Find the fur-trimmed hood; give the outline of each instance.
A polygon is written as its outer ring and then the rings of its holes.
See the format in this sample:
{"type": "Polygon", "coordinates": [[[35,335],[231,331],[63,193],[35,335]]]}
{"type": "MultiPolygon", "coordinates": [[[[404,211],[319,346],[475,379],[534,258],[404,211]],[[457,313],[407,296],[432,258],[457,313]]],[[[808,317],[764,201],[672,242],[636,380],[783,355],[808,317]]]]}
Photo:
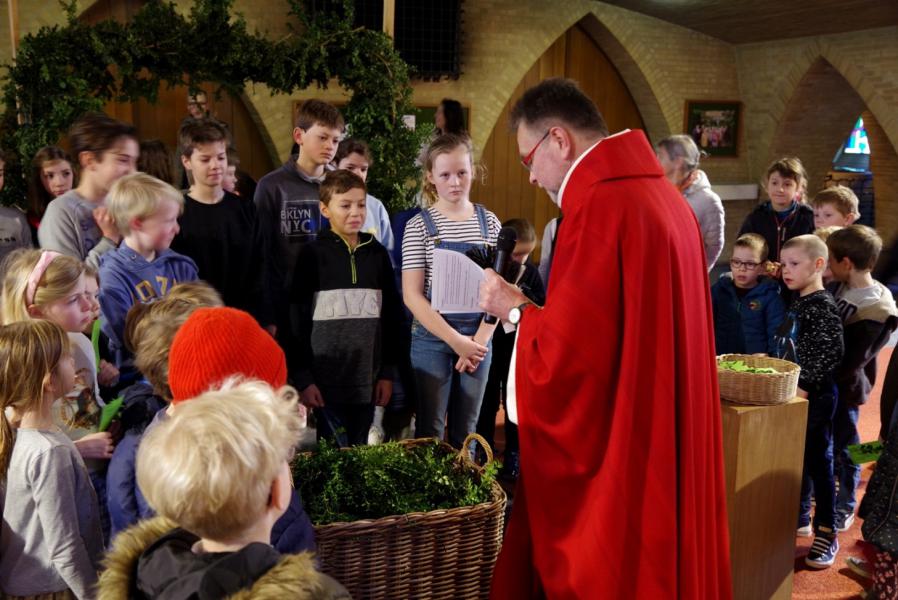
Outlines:
{"type": "MultiPolygon", "coordinates": [[[[318,572],[315,568],[313,555],[308,552],[281,556],[278,561],[249,587],[229,596],[227,600],[278,600],[285,599],[318,600],[345,600],[351,597],[344,587],[330,577],[318,572]]],[[[104,569],[99,578],[98,600],[116,600],[139,597],[136,587],[138,562],[144,552],[160,539],[177,529],[177,525],[169,520],[159,517],[141,522],[118,535],[104,561],[104,569]]]]}

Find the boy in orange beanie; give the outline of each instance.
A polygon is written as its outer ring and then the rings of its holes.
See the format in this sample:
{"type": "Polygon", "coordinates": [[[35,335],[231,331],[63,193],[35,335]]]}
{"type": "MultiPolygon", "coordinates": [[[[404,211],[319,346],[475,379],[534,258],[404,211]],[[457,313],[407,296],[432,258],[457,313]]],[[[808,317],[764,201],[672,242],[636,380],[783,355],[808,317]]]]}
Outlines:
{"type": "MultiPolygon", "coordinates": [[[[205,307],[194,310],[175,335],[169,354],[168,383],[172,398],[168,408],[157,413],[153,421],[146,429],[145,434],[177,411],[180,403],[191,400],[207,391],[216,389],[227,380],[235,376],[263,381],[276,390],[286,384],[287,371],[284,353],[270,335],[260,327],[254,318],[244,311],[226,307],[205,307]]],[[[298,494],[293,491],[288,509],[274,525],[271,534],[271,543],[280,553],[292,553],[315,550],[314,531],[298,494]]]]}

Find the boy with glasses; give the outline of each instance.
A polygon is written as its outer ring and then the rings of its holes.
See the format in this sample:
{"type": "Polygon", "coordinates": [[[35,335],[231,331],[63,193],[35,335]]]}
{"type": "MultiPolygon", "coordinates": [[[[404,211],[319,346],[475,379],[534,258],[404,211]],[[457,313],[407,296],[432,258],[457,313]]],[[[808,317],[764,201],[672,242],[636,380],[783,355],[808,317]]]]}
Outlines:
{"type": "Polygon", "coordinates": [[[774,334],[785,315],[785,307],[780,295],[779,285],[771,278],[763,277],[768,253],[767,243],[762,236],[752,233],[741,235],[735,242],[730,262],[731,272],[723,274],[711,290],[714,321],[716,351],[718,355],[731,353],[748,354],[771,354],[775,351],[774,334]]]}

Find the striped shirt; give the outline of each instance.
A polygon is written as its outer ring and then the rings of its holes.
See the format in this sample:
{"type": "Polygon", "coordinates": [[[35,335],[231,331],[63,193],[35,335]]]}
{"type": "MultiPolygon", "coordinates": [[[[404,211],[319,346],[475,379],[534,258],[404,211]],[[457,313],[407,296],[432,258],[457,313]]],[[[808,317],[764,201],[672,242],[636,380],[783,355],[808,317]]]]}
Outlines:
{"type": "MultiPolygon", "coordinates": [[[[434,247],[433,240],[427,233],[423,218],[420,214],[412,218],[407,224],[402,243],[402,270],[425,270],[425,296],[429,294],[431,283],[431,274],[434,247]]],[[[480,227],[476,212],[466,221],[454,221],[447,218],[435,208],[427,208],[436,226],[441,240],[449,242],[460,242],[495,245],[501,226],[500,222],[493,212],[486,210],[486,216],[489,239],[485,240],[481,237],[480,227]]]]}

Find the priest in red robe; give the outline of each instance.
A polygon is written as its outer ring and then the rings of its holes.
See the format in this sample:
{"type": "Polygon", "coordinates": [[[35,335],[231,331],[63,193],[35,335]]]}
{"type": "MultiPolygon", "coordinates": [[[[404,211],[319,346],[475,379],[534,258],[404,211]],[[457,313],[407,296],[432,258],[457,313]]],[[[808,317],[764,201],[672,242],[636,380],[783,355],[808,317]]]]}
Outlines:
{"type": "Polygon", "coordinates": [[[571,80],[549,79],[526,92],[511,113],[519,148],[532,183],[545,189],[565,214],[558,231],[546,304],[539,308],[490,270],[480,292],[484,310],[519,325],[516,371],[521,470],[513,511],[493,580],[492,599],[651,598],[716,599],[732,597],[722,455],[722,431],[705,254],[698,223],[688,204],[667,180],[643,132],[629,131],[610,136],[598,110],[571,80]]]}

